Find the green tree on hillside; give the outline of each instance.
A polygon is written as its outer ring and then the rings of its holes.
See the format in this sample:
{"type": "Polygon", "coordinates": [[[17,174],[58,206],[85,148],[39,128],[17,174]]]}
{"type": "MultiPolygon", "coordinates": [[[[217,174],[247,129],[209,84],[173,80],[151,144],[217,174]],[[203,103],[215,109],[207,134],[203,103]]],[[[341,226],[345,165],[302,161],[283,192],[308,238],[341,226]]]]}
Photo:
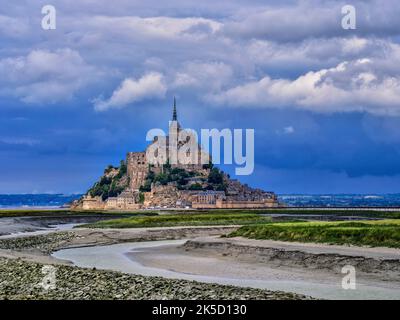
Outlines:
{"type": "Polygon", "coordinates": [[[223,182],[223,174],[218,168],[214,167],[210,172],[208,178],[208,182],[211,184],[222,184],[223,182]]]}

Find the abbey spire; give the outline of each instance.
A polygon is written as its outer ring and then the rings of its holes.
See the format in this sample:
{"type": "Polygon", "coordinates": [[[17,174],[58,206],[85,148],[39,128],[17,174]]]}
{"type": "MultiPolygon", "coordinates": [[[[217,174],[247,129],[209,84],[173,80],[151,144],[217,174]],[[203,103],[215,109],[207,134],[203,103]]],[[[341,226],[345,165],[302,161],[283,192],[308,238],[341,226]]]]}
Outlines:
{"type": "Polygon", "coordinates": [[[176,99],[174,95],[174,99],[173,112],[173,116],[172,121],[177,121],[177,116],[176,103],[176,99]]]}

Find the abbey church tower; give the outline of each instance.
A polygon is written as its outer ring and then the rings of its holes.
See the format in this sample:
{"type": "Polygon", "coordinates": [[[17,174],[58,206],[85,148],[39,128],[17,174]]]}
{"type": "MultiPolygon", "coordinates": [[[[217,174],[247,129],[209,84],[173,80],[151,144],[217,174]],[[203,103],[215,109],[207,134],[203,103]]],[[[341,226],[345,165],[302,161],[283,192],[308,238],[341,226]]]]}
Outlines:
{"type": "MultiPolygon", "coordinates": [[[[172,115],[172,119],[169,123],[169,134],[164,137],[156,137],[152,143],[148,146],[147,150],[143,152],[128,152],[127,157],[127,169],[130,181],[130,190],[138,190],[144,183],[147,175],[150,168],[150,164],[146,156],[146,151],[161,139],[165,139],[166,145],[165,153],[167,158],[159,158],[161,159],[158,164],[151,166],[151,170],[155,173],[161,172],[163,164],[170,163],[172,167],[182,168],[189,171],[202,169],[201,156],[205,154],[196,141],[194,136],[187,135],[184,141],[180,141],[180,134],[184,131],[181,127],[178,121],[176,99],[174,96],[172,115]],[[186,153],[189,159],[192,152],[195,152],[197,158],[192,161],[186,161],[182,163],[177,158],[178,150],[188,149],[186,153]],[[195,143],[196,150],[192,150],[187,146],[191,143],[195,143]]],[[[207,153],[206,157],[209,157],[207,153]]]]}

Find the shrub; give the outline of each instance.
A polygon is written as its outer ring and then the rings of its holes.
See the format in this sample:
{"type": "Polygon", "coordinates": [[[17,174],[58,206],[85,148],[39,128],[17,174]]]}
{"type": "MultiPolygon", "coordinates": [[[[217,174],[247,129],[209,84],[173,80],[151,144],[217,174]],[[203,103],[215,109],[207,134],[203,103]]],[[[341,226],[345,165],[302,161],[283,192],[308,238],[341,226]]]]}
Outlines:
{"type": "Polygon", "coordinates": [[[199,183],[195,183],[195,184],[190,185],[189,190],[202,190],[202,187],[199,183]]]}
{"type": "Polygon", "coordinates": [[[213,168],[210,172],[208,178],[208,182],[212,184],[222,184],[223,182],[223,173],[217,168],[213,168]]]}
{"type": "Polygon", "coordinates": [[[145,197],[143,193],[141,191],[139,194],[139,203],[144,203],[145,197]]]}

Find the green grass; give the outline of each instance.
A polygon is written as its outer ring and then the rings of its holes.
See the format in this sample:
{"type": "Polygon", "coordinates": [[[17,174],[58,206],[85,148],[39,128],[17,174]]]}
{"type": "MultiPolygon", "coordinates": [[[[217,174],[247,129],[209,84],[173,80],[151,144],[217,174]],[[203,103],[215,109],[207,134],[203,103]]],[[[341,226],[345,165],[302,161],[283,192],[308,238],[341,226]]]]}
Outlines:
{"type": "Polygon", "coordinates": [[[1,209],[0,212],[0,217],[4,217],[23,216],[31,216],[47,214],[53,214],[57,213],[62,214],[68,213],[71,211],[62,209],[61,210],[43,209],[38,210],[30,209],[1,209]]]}
{"type": "MultiPolygon", "coordinates": [[[[355,216],[394,219],[400,219],[400,211],[387,211],[365,210],[344,210],[340,209],[324,210],[314,209],[316,210],[304,209],[278,208],[270,208],[266,209],[226,209],[190,210],[177,210],[174,212],[181,214],[213,214],[217,215],[222,214],[283,214],[299,215],[310,214],[316,215],[355,216]]],[[[91,214],[114,215],[157,215],[161,210],[144,210],[122,211],[86,210],[54,209],[0,209],[0,217],[27,216],[38,216],[58,214],[67,214],[84,215],[91,214]]]]}
{"type": "Polygon", "coordinates": [[[105,221],[101,221],[96,223],[83,225],[80,227],[103,228],[128,228],[151,227],[182,226],[218,225],[240,225],[262,223],[270,222],[272,218],[261,216],[257,214],[204,214],[206,213],[198,214],[192,214],[186,213],[184,214],[168,214],[156,216],[149,216],[145,217],[141,216],[116,219],[105,221]]]}
{"type": "Polygon", "coordinates": [[[392,219],[400,219],[400,211],[388,211],[366,210],[354,209],[350,210],[338,209],[329,209],[325,210],[321,209],[294,209],[289,207],[287,208],[275,208],[253,209],[223,209],[183,210],[178,210],[177,212],[198,214],[202,213],[215,214],[274,214],[309,215],[314,215],[349,216],[358,217],[356,216],[364,217],[392,219]]]}
{"type": "Polygon", "coordinates": [[[80,210],[58,209],[7,209],[3,210],[0,210],[0,218],[3,217],[51,217],[60,216],[64,217],[71,216],[88,216],[92,215],[111,216],[121,216],[144,215],[157,215],[157,212],[149,211],[143,211],[121,212],[115,211],[89,210],[80,210]]]}
{"type": "Polygon", "coordinates": [[[290,241],[324,243],[346,245],[373,246],[374,247],[378,246],[400,248],[400,220],[380,220],[378,221],[360,221],[338,222],[300,222],[272,223],[249,226],[243,226],[237,230],[229,234],[228,237],[240,236],[253,239],[265,239],[290,241]]]}

